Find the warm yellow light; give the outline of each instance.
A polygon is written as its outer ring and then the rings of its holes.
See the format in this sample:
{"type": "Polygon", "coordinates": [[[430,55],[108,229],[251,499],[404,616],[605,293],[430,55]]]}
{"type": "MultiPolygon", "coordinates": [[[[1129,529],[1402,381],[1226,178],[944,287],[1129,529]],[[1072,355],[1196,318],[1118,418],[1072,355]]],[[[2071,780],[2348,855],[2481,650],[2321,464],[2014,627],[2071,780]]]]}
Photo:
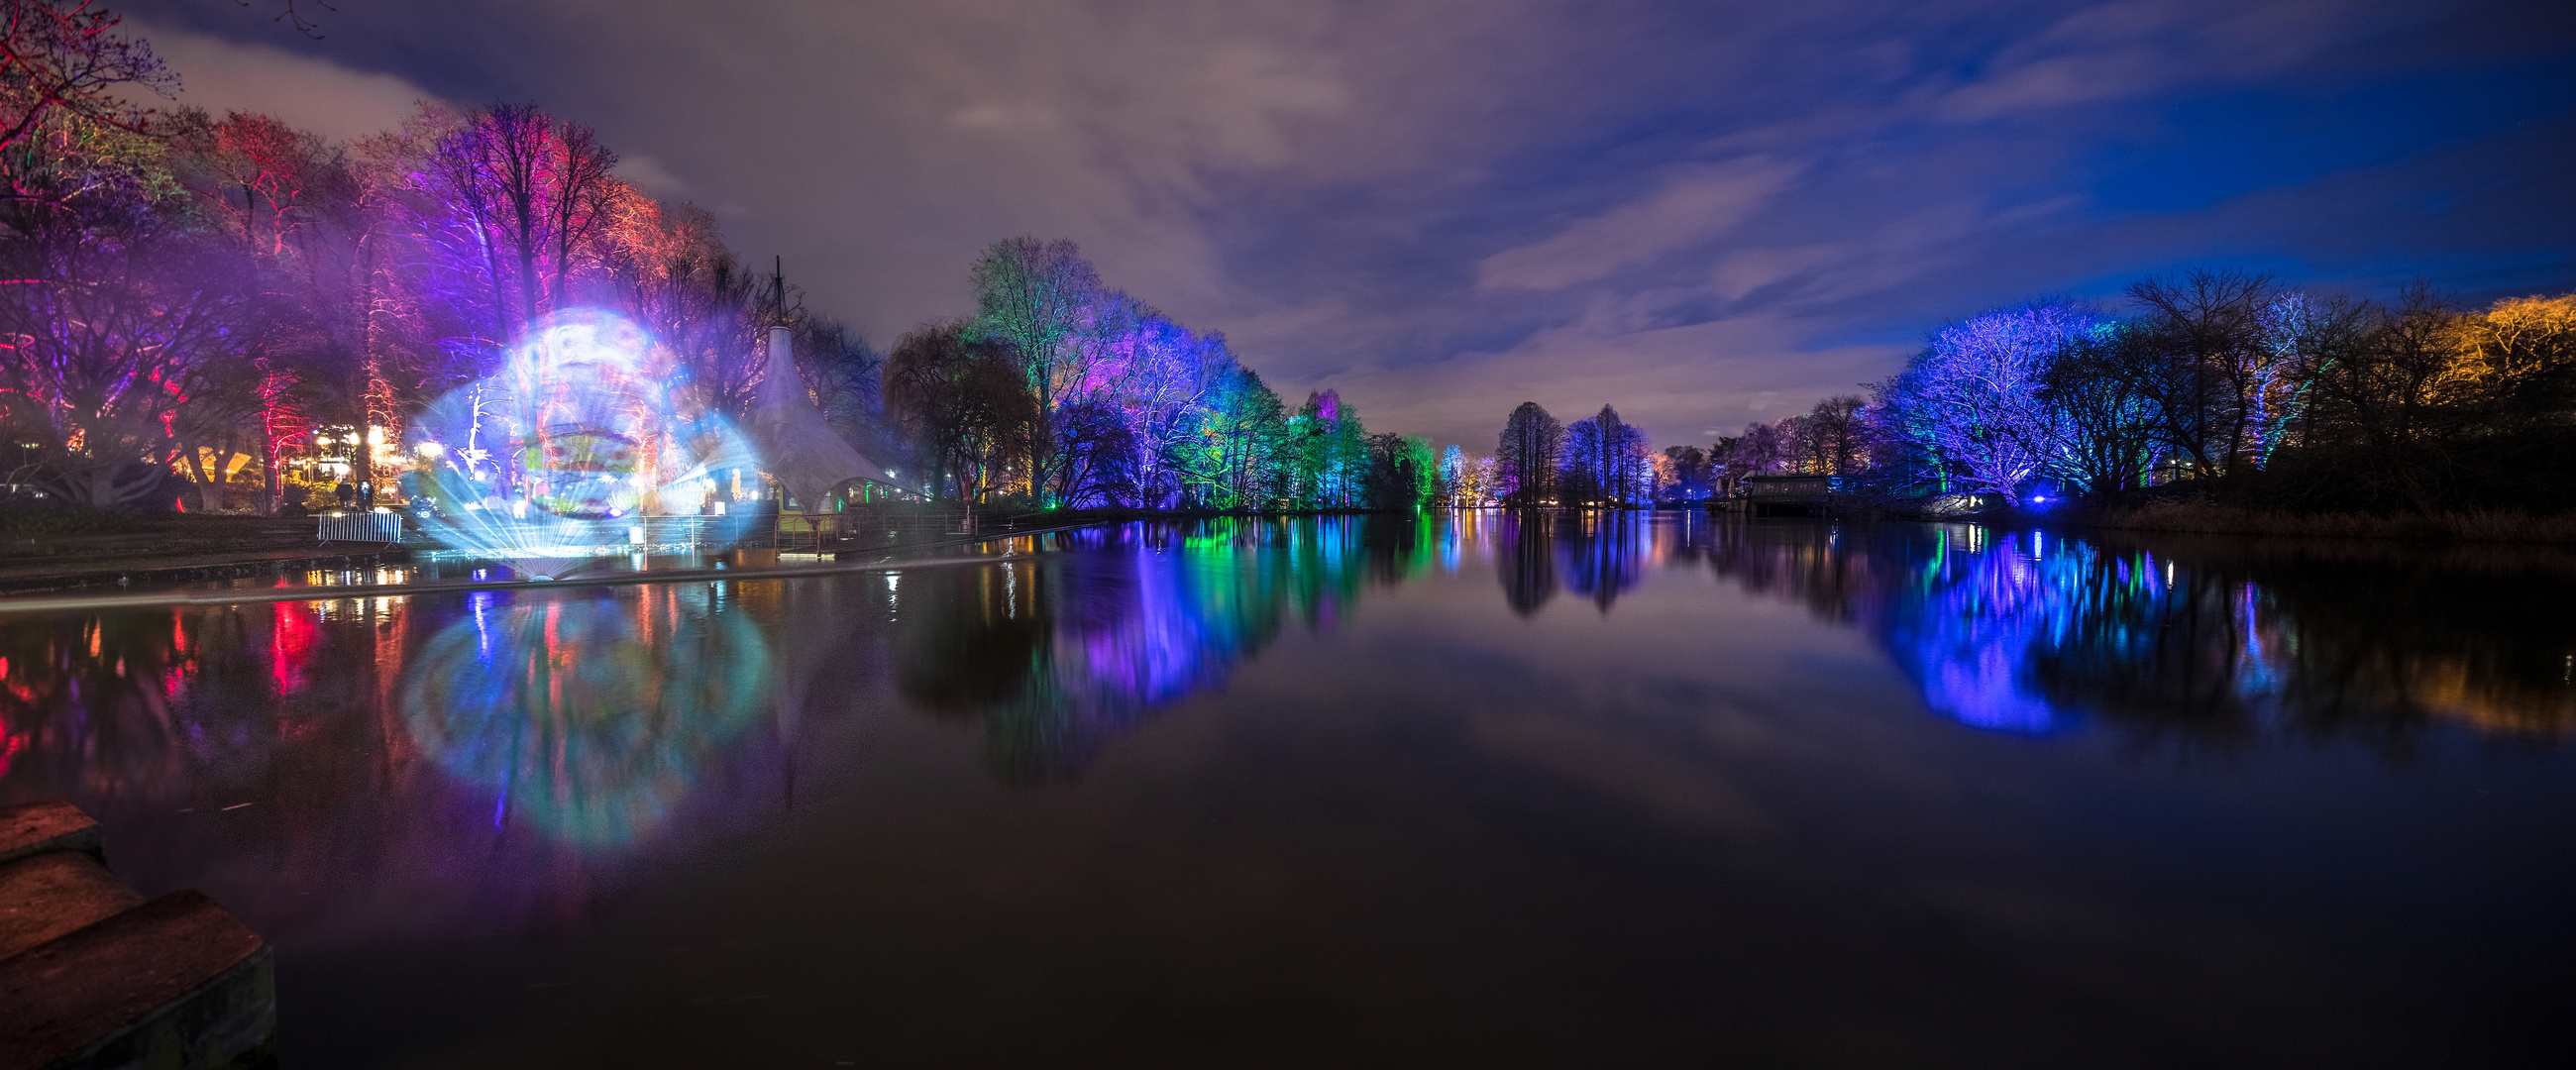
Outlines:
{"type": "Polygon", "coordinates": [[[433,441],[425,441],[415,446],[415,451],[419,456],[427,458],[435,458],[444,454],[443,444],[433,441]]]}

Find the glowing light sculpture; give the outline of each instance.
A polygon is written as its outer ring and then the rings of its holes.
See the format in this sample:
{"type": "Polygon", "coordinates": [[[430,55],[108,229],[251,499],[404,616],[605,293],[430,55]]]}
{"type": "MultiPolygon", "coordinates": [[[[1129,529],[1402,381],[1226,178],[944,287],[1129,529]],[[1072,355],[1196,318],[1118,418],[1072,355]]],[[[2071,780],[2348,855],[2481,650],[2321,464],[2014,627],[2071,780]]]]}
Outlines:
{"type": "MultiPolygon", "coordinates": [[[[501,560],[534,579],[560,576],[595,558],[637,552],[644,518],[709,514],[718,482],[758,472],[759,460],[742,434],[721,416],[705,410],[673,382],[669,360],[640,328],[613,313],[579,309],[556,315],[532,330],[498,373],[450,392],[413,423],[406,444],[422,466],[405,478],[406,491],[432,508],[420,521],[428,535],[450,547],[501,560]]],[[[693,529],[692,544],[704,549],[709,535],[693,529]]]]}

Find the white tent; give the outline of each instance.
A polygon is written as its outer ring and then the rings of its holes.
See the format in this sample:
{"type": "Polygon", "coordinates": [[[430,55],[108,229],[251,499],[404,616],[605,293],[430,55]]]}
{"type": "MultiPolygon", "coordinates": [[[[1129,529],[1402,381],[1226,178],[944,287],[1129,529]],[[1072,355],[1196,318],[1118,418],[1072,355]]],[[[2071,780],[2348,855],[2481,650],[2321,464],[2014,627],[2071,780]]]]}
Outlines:
{"type": "Polygon", "coordinates": [[[798,511],[818,511],[825,493],[851,479],[866,479],[895,489],[902,486],[892,474],[854,448],[833,429],[809,397],[793,360],[791,331],[785,326],[771,328],[766,368],[746,431],[767,475],[781,484],[798,511]]]}

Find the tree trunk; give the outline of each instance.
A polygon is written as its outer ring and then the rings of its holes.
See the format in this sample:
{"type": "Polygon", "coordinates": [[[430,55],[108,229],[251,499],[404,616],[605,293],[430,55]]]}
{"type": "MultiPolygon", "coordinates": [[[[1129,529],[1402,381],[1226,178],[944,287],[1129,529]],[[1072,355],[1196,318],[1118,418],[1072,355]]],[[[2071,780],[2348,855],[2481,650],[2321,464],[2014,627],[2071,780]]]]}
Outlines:
{"type": "MultiPolygon", "coordinates": [[[[198,490],[201,511],[221,512],[223,501],[223,493],[220,484],[214,479],[210,479],[204,461],[204,449],[196,444],[182,441],[179,447],[185,459],[189,473],[198,490]]],[[[216,471],[219,477],[221,470],[220,465],[216,471]]]]}

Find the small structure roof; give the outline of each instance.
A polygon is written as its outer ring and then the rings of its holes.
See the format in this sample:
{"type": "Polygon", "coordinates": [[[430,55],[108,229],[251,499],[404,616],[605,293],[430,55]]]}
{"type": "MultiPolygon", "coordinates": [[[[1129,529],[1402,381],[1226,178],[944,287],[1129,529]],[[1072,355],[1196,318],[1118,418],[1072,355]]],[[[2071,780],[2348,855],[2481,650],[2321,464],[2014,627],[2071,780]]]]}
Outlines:
{"type": "Polygon", "coordinates": [[[791,331],[782,325],[770,331],[768,359],[746,431],[760,458],[762,467],[803,509],[811,511],[832,488],[857,478],[900,489],[901,485],[884,468],[849,444],[830,424],[809,397],[794,363],[791,331]]]}

